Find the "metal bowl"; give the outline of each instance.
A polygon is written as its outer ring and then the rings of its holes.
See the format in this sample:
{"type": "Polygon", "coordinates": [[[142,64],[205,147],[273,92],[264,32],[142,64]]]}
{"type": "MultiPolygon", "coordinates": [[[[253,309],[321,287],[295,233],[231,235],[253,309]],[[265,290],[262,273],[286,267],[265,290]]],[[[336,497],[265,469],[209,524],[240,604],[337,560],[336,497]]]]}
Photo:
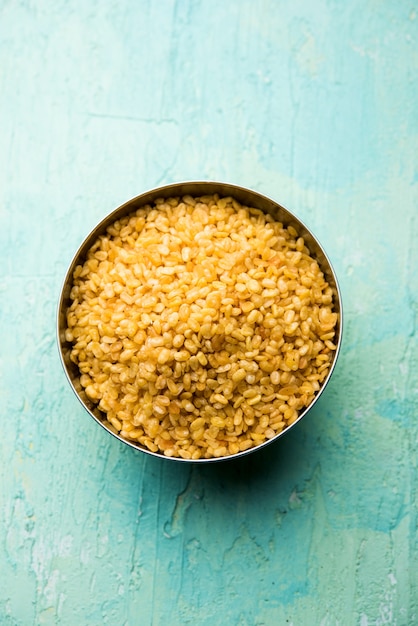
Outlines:
{"type": "Polygon", "coordinates": [[[295,215],[273,200],[253,190],[232,184],[218,182],[200,181],[176,183],[150,190],[128,201],[105,217],[89,234],[74,255],[65,277],[59,300],[57,319],[57,339],[62,364],[69,383],[73,391],[83,406],[93,419],[112,435],[129,446],[153,456],[184,463],[207,463],[238,458],[263,448],[283,436],[301,420],[317,401],[324,390],[334,370],[340,350],[342,337],[342,304],[340,291],[334,270],[324,250],[314,235],[295,215]],[[137,443],[123,438],[106,419],[106,415],[99,410],[86,395],[80,383],[80,374],[78,368],[70,359],[71,345],[65,340],[66,320],[66,311],[70,304],[70,295],[74,269],[84,262],[88,251],[98,237],[104,233],[109,225],[121,218],[134,212],[143,205],[152,204],[158,198],[167,198],[187,195],[196,196],[212,195],[216,193],[223,197],[231,196],[242,204],[256,208],[270,214],[285,226],[293,226],[304,239],[312,255],[317,261],[327,281],[334,291],[334,309],[339,315],[334,342],[337,347],[327,376],[310,405],[301,411],[296,421],[272,438],[247,450],[228,456],[204,459],[193,460],[176,457],[168,457],[161,453],[151,451],[137,443]]]}

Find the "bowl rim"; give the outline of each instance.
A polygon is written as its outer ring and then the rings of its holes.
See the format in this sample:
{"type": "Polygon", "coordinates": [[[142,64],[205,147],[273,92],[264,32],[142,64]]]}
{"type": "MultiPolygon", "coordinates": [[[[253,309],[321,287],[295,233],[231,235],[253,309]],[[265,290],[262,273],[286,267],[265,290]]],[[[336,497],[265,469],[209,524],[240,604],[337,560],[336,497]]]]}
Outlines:
{"type": "Polygon", "coordinates": [[[294,213],[269,196],[251,188],[231,183],[212,180],[185,180],[151,188],[126,201],[105,215],[84,238],[74,254],[68,266],[60,289],[56,315],[56,337],[61,364],[70,387],[86,412],[108,433],[131,448],[157,458],[182,463],[211,463],[235,460],[261,450],[275,442],[293,429],[310,412],[324,392],[335,369],[341,350],[343,335],[343,304],[341,290],[335,270],[324,248],[310,228],[294,213]],[[289,220],[286,227],[293,221],[298,228],[298,233],[308,240],[309,253],[318,261],[322,271],[327,273],[327,280],[331,282],[338,307],[337,343],[333,359],[328,373],[310,404],[302,410],[295,421],[273,437],[246,450],[225,456],[195,459],[187,459],[180,457],[167,456],[160,452],[154,452],[136,442],[124,438],[107,422],[96,415],[81,398],[75,386],[63,353],[64,344],[68,343],[63,338],[63,319],[66,309],[65,303],[68,298],[74,270],[93,243],[106,229],[113,222],[134,212],[139,208],[155,202],[157,198],[181,197],[185,195],[199,196],[190,190],[194,187],[213,188],[213,191],[201,192],[200,197],[218,193],[222,197],[226,197],[220,190],[229,191],[228,195],[243,203],[238,196],[250,198],[254,201],[246,206],[265,205],[256,207],[268,213],[274,210],[289,220]],[[265,206],[271,206],[271,211],[266,210],[265,206]],[[312,244],[316,250],[311,249],[312,244]]]}

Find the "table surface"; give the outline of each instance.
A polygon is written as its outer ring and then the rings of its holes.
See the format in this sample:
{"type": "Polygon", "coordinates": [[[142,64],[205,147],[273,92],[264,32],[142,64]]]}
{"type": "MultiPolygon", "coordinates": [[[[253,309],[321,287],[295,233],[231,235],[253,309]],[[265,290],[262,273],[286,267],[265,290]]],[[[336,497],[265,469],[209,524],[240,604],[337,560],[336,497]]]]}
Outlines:
{"type": "Polygon", "coordinates": [[[49,625],[178,625],[409,626],[418,623],[417,488],[417,273],[417,61],[418,10],[412,2],[314,0],[310,2],[167,0],[94,1],[3,0],[0,5],[0,79],[1,159],[0,210],[1,455],[0,624],[8,626],[49,625]],[[56,305],[65,271],[77,246],[98,220],[128,199],[162,183],[197,179],[221,180],[255,188],[287,206],[312,228],[332,259],[344,295],[345,331],[342,352],[329,386],[308,417],[276,443],[239,461],[207,465],[184,465],[149,457],[118,442],[94,424],[73,396],[60,365],[55,336],[56,305]]]}

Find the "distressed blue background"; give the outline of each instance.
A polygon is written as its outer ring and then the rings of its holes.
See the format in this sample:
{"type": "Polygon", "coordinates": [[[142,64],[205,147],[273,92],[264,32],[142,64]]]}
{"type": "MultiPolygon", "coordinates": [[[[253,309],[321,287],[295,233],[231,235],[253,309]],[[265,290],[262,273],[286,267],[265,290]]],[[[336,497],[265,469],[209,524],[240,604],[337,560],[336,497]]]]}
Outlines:
{"type": "Polygon", "coordinates": [[[5,626],[97,624],[154,626],[177,625],[410,626],[418,622],[417,492],[418,379],[417,338],[417,138],[418,8],[413,1],[351,0],[275,1],[161,0],[94,1],[0,0],[0,342],[1,463],[0,624],[5,626]],[[277,444],[237,462],[190,467],[145,457],[111,438],[88,418],[70,391],[60,366],[55,341],[55,310],[64,273],[78,244],[101,217],[129,198],[155,186],[181,179],[217,179],[253,187],[285,204],[313,229],[332,259],[342,287],[346,318],[343,352],[329,387],[308,417],[277,444]]]}

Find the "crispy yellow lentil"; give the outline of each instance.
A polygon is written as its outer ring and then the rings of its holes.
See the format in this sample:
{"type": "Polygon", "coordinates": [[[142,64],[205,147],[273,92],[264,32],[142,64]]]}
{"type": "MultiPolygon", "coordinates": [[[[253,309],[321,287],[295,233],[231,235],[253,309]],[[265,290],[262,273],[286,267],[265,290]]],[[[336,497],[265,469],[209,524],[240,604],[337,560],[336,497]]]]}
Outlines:
{"type": "Polygon", "coordinates": [[[79,366],[81,387],[120,435],[155,452],[187,459],[211,458],[237,454],[273,437],[295,421],[301,410],[310,404],[329,371],[336,348],[334,341],[338,316],[333,309],[333,291],[305,243],[292,226],[287,228],[260,210],[240,205],[235,199],[214,196],[161,199],[112,224],[92,246],[83,265],[75,267],[65,339],[71,343],[71,360],[79,366]]]}

